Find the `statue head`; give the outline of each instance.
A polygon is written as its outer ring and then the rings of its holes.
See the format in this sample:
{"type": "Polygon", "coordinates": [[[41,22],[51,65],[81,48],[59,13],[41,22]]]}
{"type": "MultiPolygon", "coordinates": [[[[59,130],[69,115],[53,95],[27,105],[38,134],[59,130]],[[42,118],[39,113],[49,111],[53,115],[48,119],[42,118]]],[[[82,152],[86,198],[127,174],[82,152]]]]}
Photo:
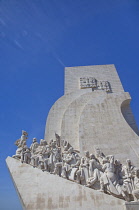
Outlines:
{"type": "Polygon", "coordinates": [[[106,156],[102,153],[102,152],[100,148],[96,147],[93,149],[95,149],[95,153],[96,157],[101,157],[102,158],[106,156]]]}
{"type": "Polygon", "coordinates": [[[94,154],[90,154],[90,159],[95,159],[95,155],[94,154]]]}
{"type": "Polygon", "coordinates": [[[40,144],[45,146],[46,144],[47,146],[47,141],[43,139],[40,139],[40,144]]]}
{"type": "Polygon", "coordinates": [[[52,146],[55,147],[56,147],[57,143],[55,139],[52,143],[52,146]]]}
{"type": "Polygon", "coordinates": [[[85,151],[85,156],[89,158],[90,156],[89,155],[89,151],[85,151]]]}
{"type": "Polygon", "coordinates": [[[57,141],[55,140],[53,142],[55,147],[57,145],[57,141]]]}
{"type": "Polygon", "coordinates": [[[30,148],[26,148],[26,152],[30,152],[30,148]]]}
{"type": "Polygon", "coordinates": [[[129,167],[131,164],[131,160],[129,159],[127,159],[126,162],[129,167]]]}
{"type": "Polygon", "coordinates": [[[116,159],[115,161],[115,165],[121,165],[121,162],[120,161],[116,159]]]}
{"type": "Polygon", "coordinates": [[[51,143],[51,145],[53,148],[56,147],[57,143],[56,140],[53,140],[51,143]]]}
{"type": "Polygon", "coordinates": [[[34,136],[33,141],[33,143],[37,142],[37,140],[34,136]]]}
{"type": "Polygon", "coordinates": [[[52,145],[53,139],[51,139],[49,143],[50,147],[52,145]]]}
{"type": "Polygon", "coordinates": [[[43,141],[44,145],[47,145],[47,141],[45,140],[43,141]]]}
{"type": "Polygon", "coordinates": [[[43,146],[44,144],[45,139],[44,141],[44,139],[40,139],[40,145],[43,146]]]}
{"type": "Polygon", "coordinates": [[[27,136],[28,136],[28,133],[26,131],[22,130],[22,135],[27,136]]]}

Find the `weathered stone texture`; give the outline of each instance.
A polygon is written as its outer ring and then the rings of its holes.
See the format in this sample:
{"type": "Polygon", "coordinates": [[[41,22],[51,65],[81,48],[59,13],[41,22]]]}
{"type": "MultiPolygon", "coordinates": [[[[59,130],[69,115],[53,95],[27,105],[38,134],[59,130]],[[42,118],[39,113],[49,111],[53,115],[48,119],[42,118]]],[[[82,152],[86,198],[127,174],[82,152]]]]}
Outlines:
{"type": "Polygon", "coordinates": [[[117,73],[114,65],[96,65],[92,66],[84,66],[70,67],[66,67],[65,70],[65,94],[79,90],[79,81],[80,77],[94,77],[99,80],[105,81],[109,81],[112,87],[112,91],[115,92],[123,92],[124,90],[120,81],[119,77],[117,73]]]}
{"type": "Polygon", "coordinates": [[[20,161],[10,157],[9,156],[6,160],[8,168],[14,180],[15,185],[18,190],[19,196],[21,197],[22,201],[23,208],[26,210],[47,210],[45,209],[51,210],[55,209],[62,210],[93,210],[91,209],[98,210],[107,209],[110,207],[111,210],[124,210],[124,201],[116,198],[112,196],[93,190],[86,187],[67,180],[40,170],[36,168],[34,168],[29,165],[20,162],[20,161]]]}
{"type": "Polygon", "coordinates": [[[55,138],[55,132],[61,135],[61,126],[63,118],[63,116],[68,107],[76,98],[85,93],[91,92],[91,89],[85,89],[81,91],[79,90],[75,92],[70,93],[63,96],[55,102],[51,109],[47,118],[47,124],[45,132],[45,139],[48,141],[55,138]]]}
{"type": "Polygon", "coordinates": [[[46,126],[45,139],[49,141],[54,138],[54,132],[58,133],[61,137],[63,139],[67,141],[75,148],[81,151],[82,154],[85,150],[89,150],[92,154],[94,151],[94,147],[98,147],[106,154],[114,154],[116,158],[120,159],[123,162],[128,158],[132,160],[135,165],[139,165],[139,139],[138,134],[139,132],[130,107],[130,101],[131,99],[129,93],[124,92],[123,88],[118,75],[114,66],[115,65],[99,65],[97,66],[92,66],[70,67],[65,68],[65,95],[58,100],[53,106],[49,113],[46,126]],[[111,82],[110,83],[112,91],[111,93],[107,93],[103,90],[94,90],[93,92],[91,88],[84,89],[80,89],[80,77],[93,77],[98,80],[111,82]]]}
{"type": "Polygon", "coordinates": [[[125,210],[139,210],[139,202],[126,202],[125,205],[125,210]]]}

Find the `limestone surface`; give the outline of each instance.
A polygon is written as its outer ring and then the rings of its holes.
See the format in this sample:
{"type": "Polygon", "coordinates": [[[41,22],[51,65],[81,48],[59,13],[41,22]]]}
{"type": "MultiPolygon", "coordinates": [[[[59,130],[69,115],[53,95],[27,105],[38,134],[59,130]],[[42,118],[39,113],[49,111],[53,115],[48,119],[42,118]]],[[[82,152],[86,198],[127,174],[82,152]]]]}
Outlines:
{"type": "Polygon", "coordinates": [[[133,115],[130,106],[131,97],[126,91],[125,93],[114,65],[99,65],[97,66],[92,66],[70,67],[65,68],[65,95],[58,99],[52,107],[49,113],[47,120],[45,134],[45,139],[49,141],[54,138],[54,132],[58,133],[61,137],[61,139],[68,141],[73,147],[79,150],[83,154],[87,149],[90,153],[94,153],[94,148],[99,148],[106,154],[115,155],[115,158],[122,160],[122,163],[125,163],[126,159],[131,159],[135,165],[139,165],[139,132],[133,115]],[[106,81],[110,84],[111,91],[107,93],[106,85],[104,84],[106,81]],[[96,87],[91,81],[91,79],[96,79],[96,87]],[[83,89],[80,82],[84,82],[84,87],[83,89]],[[94,85],[94,88],[91,87],[94,85]]]}
{"type": "Polygon", "coordinates": [[[28,210],[46,210],[46,209],[50,210],[54,209],[65,210],[83,210],[85,209],[90,210],[94,209],[95,210],[103,210],[107,209],[116,210],[125,210],[125,206],[124,201],[116,198],[110,195],[105,194],[98,191],[93,190],[78,184],[48,173],[32,167],[30,165],[23,163],[23,165],[20,161],[10,157],[7,157],[6,162],[10,172],[11,176],[12,177],[20,199],[22,203],[23,209],[28,210]]]}

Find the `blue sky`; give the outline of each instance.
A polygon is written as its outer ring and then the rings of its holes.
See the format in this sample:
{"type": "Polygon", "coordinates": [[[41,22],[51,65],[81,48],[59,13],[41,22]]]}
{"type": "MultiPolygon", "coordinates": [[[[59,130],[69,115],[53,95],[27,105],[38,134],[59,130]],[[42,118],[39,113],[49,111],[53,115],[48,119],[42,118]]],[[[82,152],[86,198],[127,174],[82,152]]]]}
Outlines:
{"type": "Polygon", "coordinates": [[[111,64],[115,64],[117,70],[125,90],[129,92],[132,98],[131,106],[138,125],[139,127],[139,79],[139,0],[71,0],[1,0],[0,4],[0,94],[1,98],[0,103],[1,110],[0,115],[1,126],[0,127],[0,155],[1,159],[0,164],[0,209],[5,210],[20,210],[21,206],[19,202],[7,169],[5,163],[5,159],[8,155],[11,156],[15,153],[16,147],[13,142],[21,136],[21,130],[24,129],[29,133],[29,138],[28,143],[30,144],[33,137],[37,137],[39,139],[44,137],[44,133],[46,118],[51,107],[56,100],[64,94],[64,67],[73,66],[92,65],[111,64]]]}

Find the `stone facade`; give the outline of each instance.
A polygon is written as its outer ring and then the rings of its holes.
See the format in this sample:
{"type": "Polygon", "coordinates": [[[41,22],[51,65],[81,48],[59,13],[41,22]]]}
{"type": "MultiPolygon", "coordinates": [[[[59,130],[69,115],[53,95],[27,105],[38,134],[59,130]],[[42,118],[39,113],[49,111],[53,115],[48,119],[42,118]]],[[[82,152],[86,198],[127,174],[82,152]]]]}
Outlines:
{"type": "Polygon", "coordinates": [[[97,79],[99,81],[107,81],[111,84],[112,88],[112,92],[115,93],[120,92],[124,92],[124,90],[114,65],[95,65],[93,66],[84,66],[70,67],[66,67],[65,70],[65,94],[69,93],[74,92],[77,90],[80,90],[80,83],[79,85],[80,78],[92,77],[97,79]]]}
{"type": "Polygon", "coordinates": [[[114,66],[115,65],[99,65],[97,66],[92,66],[70,67],[65,68],[65,95],[58,99],[52,107],[49,113],[47,120],[45,134],[45,138],[48,142],[50,139],[54,139],[54,132],[58,133],[61,137],[63,139],[67,141],[75,148],[81,151],[82,155],[85,150],[89,150],[90,153],[94,152],[94,148],[98,147],[107,154],[113,154],[117,156],[115,157],[124,161],[128,158],[133,160],[134,164],[139,165],[139,138],[138,136],[139,132],[131,110],[130,105],[131,98],[128,92],[124,92],[123,88],[118,75],[114,66]],[[81,89],[80,84],[80,78],[94,78],[98,81],[109,81],[111,88],[111,92],[106,92],[104,89],[90,88],[81,89]]]}

